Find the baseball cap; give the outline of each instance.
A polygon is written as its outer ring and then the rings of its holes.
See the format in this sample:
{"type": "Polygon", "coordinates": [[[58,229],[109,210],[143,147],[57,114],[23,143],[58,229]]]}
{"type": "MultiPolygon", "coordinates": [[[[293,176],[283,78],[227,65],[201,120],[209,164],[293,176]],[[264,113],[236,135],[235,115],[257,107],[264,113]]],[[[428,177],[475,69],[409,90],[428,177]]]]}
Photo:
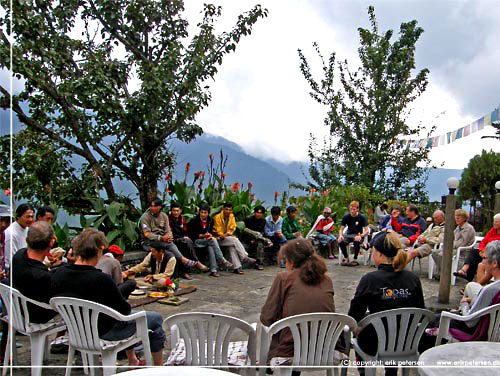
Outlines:
{"type": "Polygon", "coordinates": [[[6,205],[0,205],[0,217],[12,217],[12,213],[10,207],[6,205]]]}
{"type": "Polygon", "coordinates": [[[124,253],[124,252],[118,245],[114,244],[113,244],[108,247],[108,250],[115,255],[123,255],[124,253]]]}

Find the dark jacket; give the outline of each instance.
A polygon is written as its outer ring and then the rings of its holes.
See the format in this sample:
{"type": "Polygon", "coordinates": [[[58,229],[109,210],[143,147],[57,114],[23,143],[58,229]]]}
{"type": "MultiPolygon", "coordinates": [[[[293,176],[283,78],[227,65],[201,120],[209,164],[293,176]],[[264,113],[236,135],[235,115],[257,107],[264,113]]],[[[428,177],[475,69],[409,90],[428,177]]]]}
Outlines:
{"type": "MultiPolygon", "coordinates": [[[[48,304],[52,296],[51,283],[53,275],[43,263],[28,257],[26,248],[22,248],[13,255],[11,268],[12,281],[13,287],[20,291],[23,295],[31,299],[48,304]]],[[[28,303],[28,310],[30,317],[30,321],[34,323],[46,323],[58,313],[53,310],[48,310],[28,303]]]]}
{"type": "MultiPolygon", "coordinates": [[[[125,315],[130,314],[131,308],[129,304],[123,297],[116,285],[110,277],[92,266],[69,264],[56,269],[53,276],[51,285],[54,296],[62,296],[83,299],[102,304],[115,310],[125,315]]],[[[100,337],[108,332],[115,324],[116,320],[104,315],[100,315],[98,321],[98,330],[100,337]]]]}
{"type": "Polygon", "coordinates": [[[169,217],[169,223],[174,239],[182,238],[189,235],[188,234],[187,224],[184,216],[180,215],[177,219],[172,215],[171,214],[167,217],[169,217]]]}
{"type": "Polygon", "coordinates": [[[264,233],[264,229],[266,224],[266,220],[265,218],[257,219],[253,215],[244,219],[245,227],[251,230],[259,232],[262,234],[264,233]]]}
{"type": "Polygon", "coordinates": [[[211,217],[207,217],[207,224],[206,228],[203,228],[202,222],[200,217],[201,216],[197,215],[190,220],[187,226],[188,228],[188,234],[190,238],[194,241],[198,239],[200,234],[212,233],[214,223],[212,218],[211,217]]]}
{"type": "Polygon", "coordinates": [[[393,229],[397,232],[410,240],[411,244],[415,242],[419,235],[424,232],[427,226],[426,222],[421,216],[417,216],[414,220],[410,220],[409,218],[405,217],[401,224],[397,223],[393,220],[391,222],[393,229]]]}
{"type": "Polygon", "coordinates": [[[392,309],[408,307],[425,308],[422,288],[420,280],[414,273],[407,271],[395,272],[393,266],[383,264],[378,267],[378,270],[368,273],[362,277],[358,285],[354,296],[351,302],[348,315],[352,317],[359,322],[365,315],[368,309],[370,314],[392,309]]]}

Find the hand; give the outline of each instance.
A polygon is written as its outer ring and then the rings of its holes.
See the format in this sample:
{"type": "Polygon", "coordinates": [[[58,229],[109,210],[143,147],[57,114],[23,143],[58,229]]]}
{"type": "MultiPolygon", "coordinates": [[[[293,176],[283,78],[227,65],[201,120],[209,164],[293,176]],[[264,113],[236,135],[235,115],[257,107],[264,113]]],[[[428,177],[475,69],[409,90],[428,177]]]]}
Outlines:
{"type": "Polygon", "coordinates": [[[2,279],[6,277],[6,273],[5,271],[0,269],[0,279],[2,279]]]}
{"type": "Polygon", "coordinates": [[[276,231],[275,234],[277,237],[282,237],[282,232],[278,231],[276,231]]]}
{"type": "Polygon", "coordinates": [[[188,240],[190,238],[187,236],[182,237],[186,240],[188,240]]]}
{"type": "Polygon", "coordinates": [[[232,234],[228,232],[225,234],[224,233],[224,237],[227,238],[232,237],[232,234]]]}
{"type": "Polygon", "coordinates": [[[391,230],[386,229],[388,228],[384,228],[380,231],[384,232],[388,232],[391,230]]]}
{"type": "Polygon", "coordinates": [[[153,277],[153,275],[147,275],[144,279],[145,282],[149,282],[152,281],[153,277]]]}
{"type": "Polygon", "coordinates": [[[206,235],[205,233],[205,237],[207,240],[211,240],[213,238],[212,234],[208,233],[206,235]]]}
{"type": "Polygon", "coordinates": [[[472,299],[473,298],[462,298],[461,301],[461,303],[471,303],[472,299]]]}
{"type": "Polygon", "coordinates": [[[122,279],[124,279],[124,280],[128,278],[129,274],[125,271],[123,272],[122,273],[122,279]]]}
{"type": "Polygon", "coordinates": [[[338,243],[342,242],[344,239],[343,235],[339,235],[338,239],[338,243]]]}
{"type": "Polygon", "coordinates": [[[303,235],[299,232],[295,232],[294,235],[296,238],[299,237],[300,237],[303,235]]]}
{"type": "Polygon", "coordinates": [[[362,238],[360,235],[358,235],[354,237],[354,241],[359,242],[361,242],[362,238]]]}

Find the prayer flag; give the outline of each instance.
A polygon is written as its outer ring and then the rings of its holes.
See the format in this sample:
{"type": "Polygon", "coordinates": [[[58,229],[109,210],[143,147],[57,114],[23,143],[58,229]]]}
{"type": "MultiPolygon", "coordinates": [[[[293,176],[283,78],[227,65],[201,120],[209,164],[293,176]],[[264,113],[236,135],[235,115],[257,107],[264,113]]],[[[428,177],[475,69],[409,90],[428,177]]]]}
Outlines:
{"type": "Polygon", "coordinates": [[[429,148],[433,146],[433,138],[428,138],[426,144],[426,148],[429,148]]]}
{"type": "Polygon", "coordinates": [[[439,144],[439,138],[441,137],[437,136],[433,138],[432,148],[433,147],[437,147],[439,144]]]}
{"type": "Polygon", "coordinates": [[[463,136],[464,137],[469,136],[470,134],[470,125],[468,125],[464,127],[463,136]]]}
{"type": "Polygon", "coordinates": [[[491,113],[489,113],[484,116],[484,125],[487,126],[491,125],[491,113]]]}
{"type": "Polygon", "coordinates": [[[471,133],[474,133],[478,131],[478,126],[476,121],[472,123],[471,124],[471,133]]]}
{"type": "Polygon", "coordinates": [[[447,144],[449,144],[453,141],[451,141],[452,132],[448,132],[446,136],[447,136],[447,144]]]}
{"type": "Polygon", "coordinates": [[[446,135],[444,134],[440,136],[440,141],[439,143],[441,147],[443,145],[446,144],[446,135]]]}
{"type": "Polygon", "coordinates": [[[462,138],[463,133],[464,129],[465,128],[461,128],[457,130],[456,139],[457,140],[461,138],[462,138]]]}
{"type": "Polygon", "coordinates": [[[452,132],[452,142],[455,142],[457,135],[458,130],[456,130],[452,132]]]}
{"type": "Polygon", "coordinates": [[[499,119],[499,109],[496,109],[491,112],[491,121],[492,123],[498,121],[499,119]]]}
{"type": "Polygon", "coordinates": [[[483,117],[477,120],[478,127],[478,131],[483,129],[484,127],[484,119],[483,117]]]}

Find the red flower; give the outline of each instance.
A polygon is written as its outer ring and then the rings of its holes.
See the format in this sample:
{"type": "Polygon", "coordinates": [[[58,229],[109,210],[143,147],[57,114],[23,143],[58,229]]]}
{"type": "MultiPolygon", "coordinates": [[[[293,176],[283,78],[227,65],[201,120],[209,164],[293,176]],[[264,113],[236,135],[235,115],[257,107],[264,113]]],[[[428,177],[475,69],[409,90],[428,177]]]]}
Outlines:
{"type": "Polygon", "coordinates": [[[164,283],[164,287],[165,286],[167,287],[172,286],[173,282],[171,279],[167,278],[164,283]]]}
{"type": "Polygon", "coordinates": [[[170,190],[166,190],[166,193],[172,193],[172,191],[170,190]]]}
{"type": "Polygon", "coordinates": [[[10,189],[6,189],[4,192],[5,195],[7,196],[11,195],[11,190],[10,189]]]}
{"type": "Polygon", "coordinates": [[[236,192],[234,193],[238,192],[240,184],[238,183],[234,183],[232,187],[233,192],[236,192]]]}
{"type": "Polygon", "coordinates": [[[248,182],[248,187],[250,190],[253,186],[254,185],[250,182],[248,182]]]}
{"type": "Polygon", "coordinates": [[[223,172],[221,175],[222,180],[224,180],[226,176],[225,172],[224,174],[223,172]]]}
{"type": "Polygon", "coordinates": [[[204,171],[200,171],[200,173],[202,177],[205,176],[205,172],[204,171]]]}
{"type": "Polygon", "coordinates": [[[173,174],[169,173],[165,176],[164,180],[167,181],[171,181],[172,177],[172,175],[173,174]]]}
{"type": "Polygon", "coordinates": [[[212,160],[213,160],[213,156],[212,153],[209,153],[209,159],[212,160]]]}
{"type": "Polygon", "coordinates": [[[276,191],[275,194],[275,199],[277,199],[279,197],[280,193],[281,192],[276,191]]]}
{"type": "Polygon", "coordinates": [[[190,162],[186,163],[185,170],[186,174],[189,170],[190,168],[190,163],[188,163],[190,162]]]}

